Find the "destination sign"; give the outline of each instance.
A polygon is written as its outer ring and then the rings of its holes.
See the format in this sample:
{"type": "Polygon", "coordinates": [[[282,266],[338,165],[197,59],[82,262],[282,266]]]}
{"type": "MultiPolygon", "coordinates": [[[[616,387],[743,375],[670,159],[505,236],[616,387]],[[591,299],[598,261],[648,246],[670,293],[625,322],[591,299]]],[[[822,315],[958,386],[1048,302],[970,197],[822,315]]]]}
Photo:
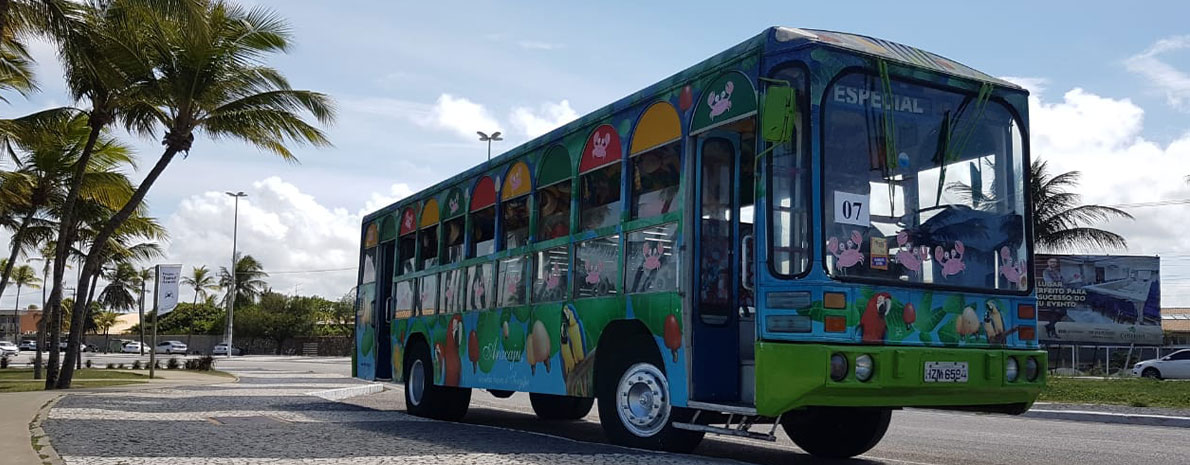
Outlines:
{"type": "Polygon", "coordinates": [[[889,95],[879,91],[836,84],[833,88],[832,98],[835,102],[901,112],[917,114],[927,113],[929,100],[909,96],[894,94],[889,95]]]}

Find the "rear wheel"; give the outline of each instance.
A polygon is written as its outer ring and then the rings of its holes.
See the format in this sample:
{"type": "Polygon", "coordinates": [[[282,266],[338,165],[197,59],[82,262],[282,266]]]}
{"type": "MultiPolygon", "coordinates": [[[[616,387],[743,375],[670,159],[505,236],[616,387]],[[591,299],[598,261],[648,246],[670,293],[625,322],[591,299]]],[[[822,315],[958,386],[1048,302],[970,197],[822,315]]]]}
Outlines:
{"type": "Polygon", "coordinates": [[[674,421],[688,421],[692,415],[689,410],[673,407],[670,403],[668,380],[661,366],[660,357],[655,350],[640,350],[637,345],[624,347],[611,353],[612,360],[601,368],[606,369],[608,373],[597,373],[597,392],[600,422],[605,434],[612,443],[630,447],[677,452],[688,452],[694,449],[702,439],[705,433],[678,429],[673,426],[674,421]]]}
{"type": "Polygon", "coordinates": [[[1162,379],[1160,372],[1157,368],[1149,367],[1142,370],[1142,377],[1159,380],[1162,379]]]}
{"type": "Polygon", "coordinates": [[[815,408],[800,412],[789,412],[782,419],[782,426],[786,433],[796,445],[814,456],[833,458],[849,458],[865,453],[876,445],[885,435],[891,419],[891,409],[835,408],[815,408]]]}
{"type": "Polygon", "coordinates": [[[576,397],[544,394],[529,393],[530,402],[535,413],[542,420],[577,420],[586,416],[592,409],[594,402],[593,398],[576,397]]]}
{"type": "Polygon", "coordinates": [[[472,389],[433,385],[433,367],[428,348],[422,343],[415,343],[407,353],[405,364],[405,398],[407,411],[416,416],[451,421],[462,420],[468,409],[472,389]]]}

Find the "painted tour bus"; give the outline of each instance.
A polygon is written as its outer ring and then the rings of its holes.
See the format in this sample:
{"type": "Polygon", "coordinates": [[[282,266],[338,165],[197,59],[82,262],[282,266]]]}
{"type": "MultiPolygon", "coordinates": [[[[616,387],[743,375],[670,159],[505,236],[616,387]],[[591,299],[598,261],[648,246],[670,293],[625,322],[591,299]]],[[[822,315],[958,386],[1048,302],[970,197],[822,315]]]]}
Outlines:
{"type": "Polygon", "coordinates": [[[1029,203],[1026,90],[929,52],[879,39],[837,32],[776,27],[642,90],[372,214],[363,219],[354,376],[403,384],[409,412],[450,421],[464,417],[473,388],[501,397],[528,391],[533,409],[542,420],[578,419],[598,403],[600,422],[611,443],[672,451],[691,451],[707,432],[773,440],[778,425],[804,450],[818,456],[847,457],[864,453],[884,437],[894,408],[923,407],[1018,413],[1028,410],[1044,384],[1047,359],[1036,343],[1036,299],[1031,278],[1031,212],[1029,203]]]}

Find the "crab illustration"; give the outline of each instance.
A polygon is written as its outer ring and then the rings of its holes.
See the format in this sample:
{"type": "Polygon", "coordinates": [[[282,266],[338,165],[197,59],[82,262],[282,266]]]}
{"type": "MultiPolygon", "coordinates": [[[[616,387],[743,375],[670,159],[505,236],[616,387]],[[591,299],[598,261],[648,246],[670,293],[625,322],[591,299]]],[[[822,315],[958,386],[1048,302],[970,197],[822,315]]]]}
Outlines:
{"type": "Polygon", "coordinates": [[[936,246],[934,259],[942,266],[941,273],[944,277],[956,275],[965,270],[965,265],[962,260],[965,248],[961,241],[955,241],[953,250],[944,250],[942,246],[936,246]]]}
{"type": "Polygon", "coordinates": [[[710,108],[709,118],[712,119],[727,112],[731,107],[731,95],[734,89],[734,84],[730,81],[728,81],[723,92],[717,93],[713,92],[708,96],[707,103],[710,108]]]}
{"type": "Polygon", "coordinates": [[[828,239],[827,247],[831,254],[835,256],[837,266],[841,268],[848,268],[864,262],[864,255],[859,249],[863,239],[862,234],[858,231],[853,230],[849,240],[844,244],[840,244],[839,239],[833,236],[828,239]]]}

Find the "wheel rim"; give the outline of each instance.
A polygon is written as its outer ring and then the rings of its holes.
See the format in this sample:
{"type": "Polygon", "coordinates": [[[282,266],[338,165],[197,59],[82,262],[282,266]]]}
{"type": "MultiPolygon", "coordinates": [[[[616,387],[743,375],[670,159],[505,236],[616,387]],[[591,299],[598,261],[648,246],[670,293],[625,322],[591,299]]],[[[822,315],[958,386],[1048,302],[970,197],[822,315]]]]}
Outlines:
{"type": "Polygon", "coordinates": [[[415,406],[420,405],[425,391],[424,380],[425,378],[423,364],[421,360],[417,358],[413,363],[410,369],[407,382],[407,391],[409,395],[409,402],[415,406]]]}
{"type": "Polygon", "coordinates": [[[645,363],[638,363],[629,368],[621,378],[617,386],[617,409],[622,425],[636,436],[649,437],[658,433],[667,424],[670,411],[668,396],[668,385],[664,374],[655,366],[645,363]]]}

